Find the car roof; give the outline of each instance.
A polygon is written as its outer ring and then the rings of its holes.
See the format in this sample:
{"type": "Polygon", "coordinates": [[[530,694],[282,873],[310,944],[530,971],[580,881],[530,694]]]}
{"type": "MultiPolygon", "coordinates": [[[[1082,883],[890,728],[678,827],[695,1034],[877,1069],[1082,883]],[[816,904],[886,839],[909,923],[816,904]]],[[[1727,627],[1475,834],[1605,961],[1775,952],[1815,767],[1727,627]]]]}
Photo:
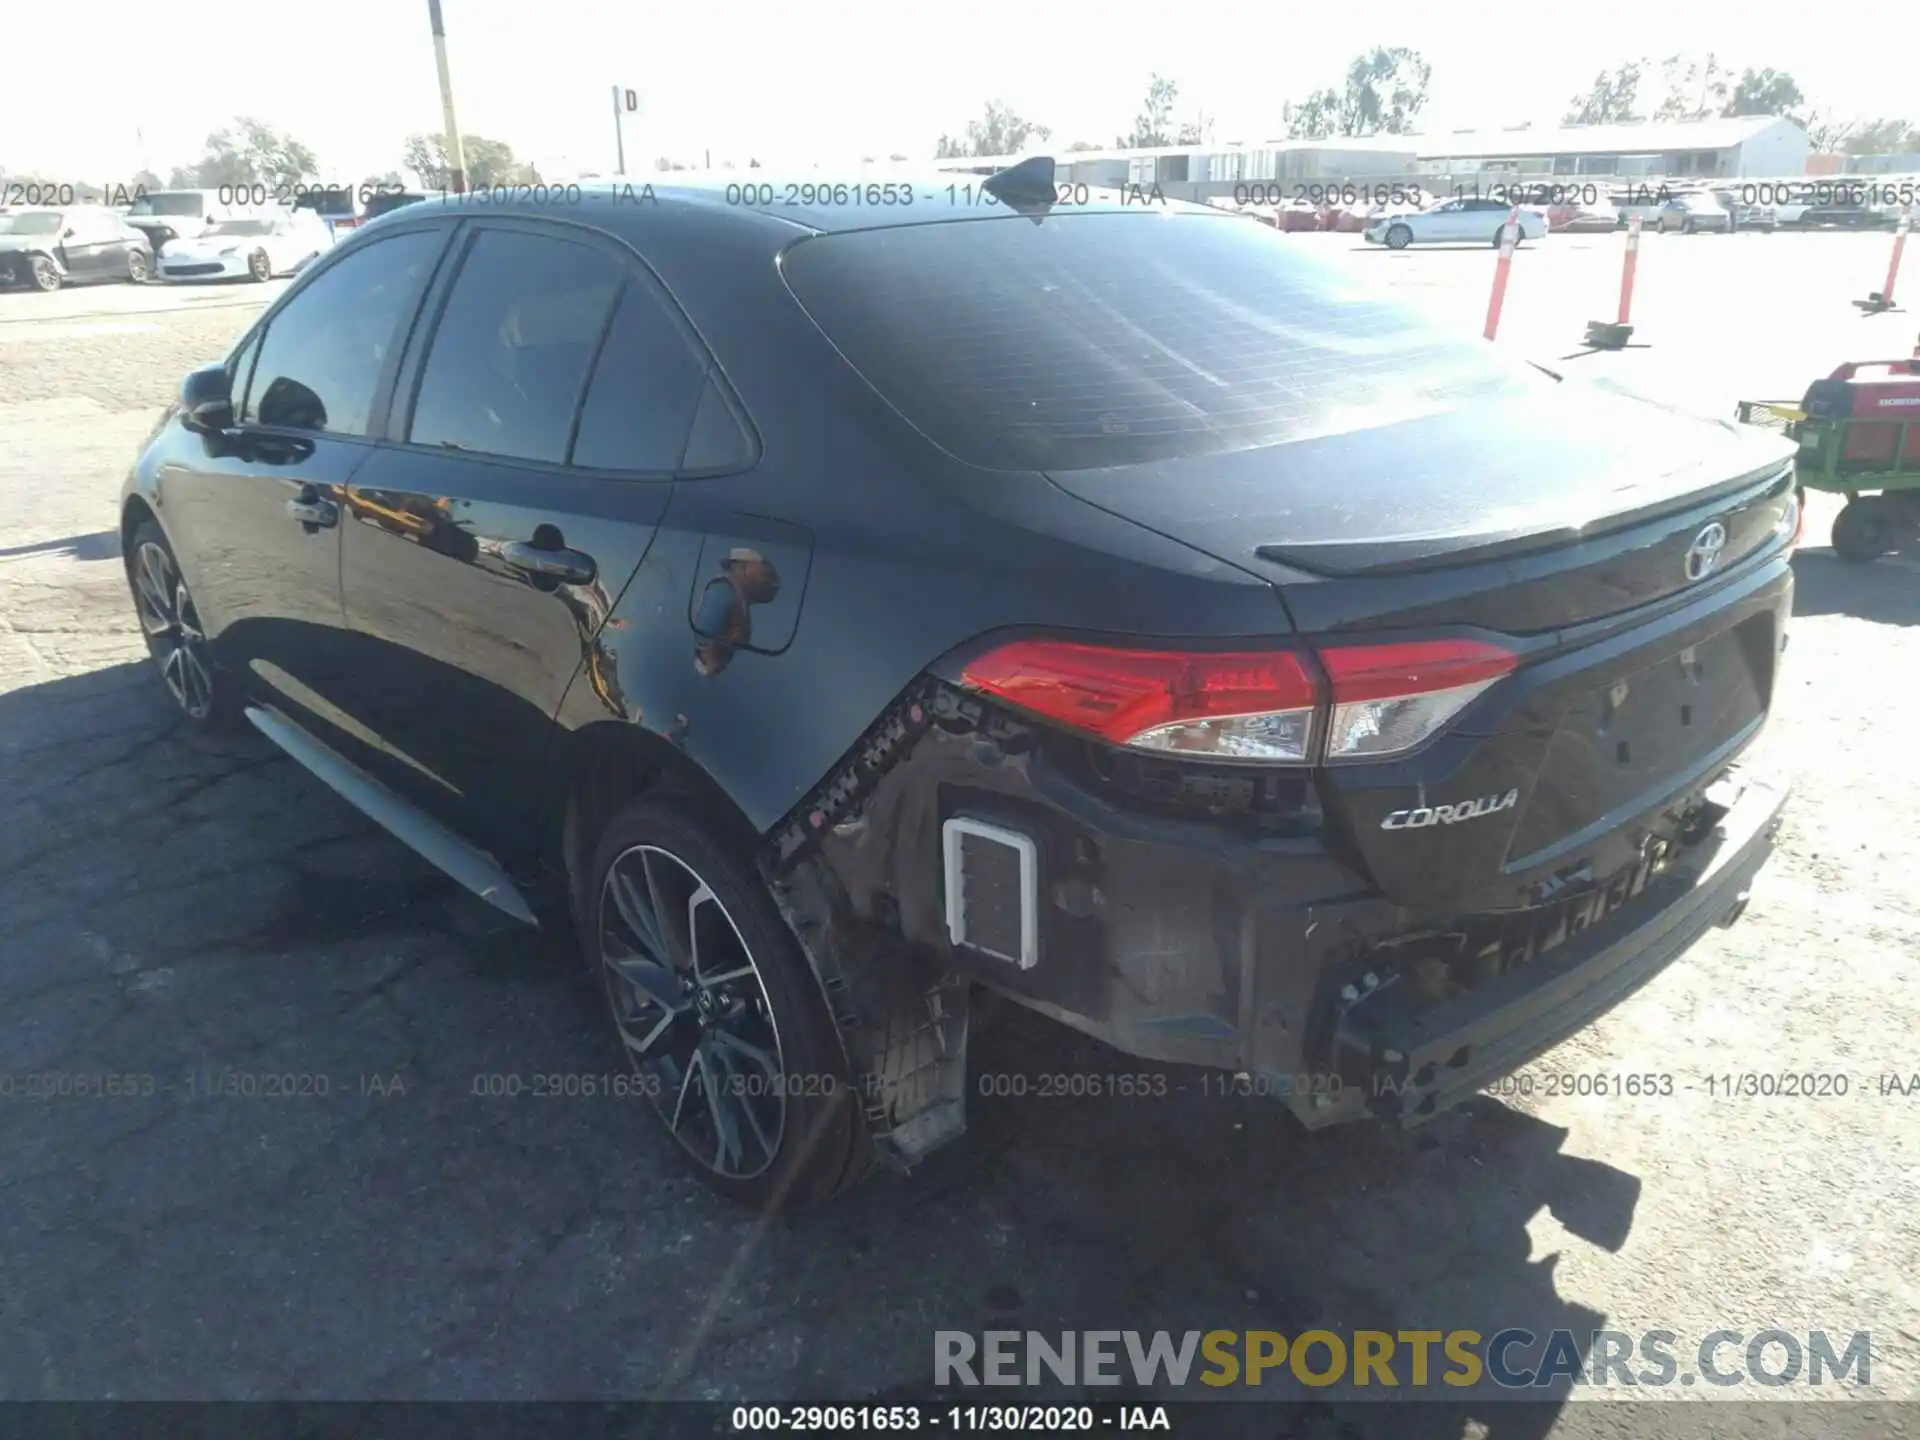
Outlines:
{"type": "MultiPolygon", "coordinates": [[[[434,211],[457,214],[590,214],[597,220],[633,213],[642,205],[676,206],[709,215],[718,226],[744,214],[773,217],[817,233],[833,233],[1033,213],[1004,202],[992,202],[981,196],[981,177],[946,174],[815,174],[776,178],[772,173],[758,170],[661,183],[641,177],[550,187],[563,198],[511,197],[503,203],[497,190],[486,200],[448,196],[434,205],[434,211]],[[838,200],[838,186],[876,196],[874,203],[838,200]],[[912,191],[911,203],[898,199],[905,189],[912,191]],[[888,185],[895,187],[891,204],[885,199],[888,185]]],[[[1177,212],[1218,217],[1227,214],[1216,207],[1156,198],[1151,188],[1085,188],[1086,201],[1079,201],[1082,186],[1070,187],[1075,203],[1050,207],[1053,214],[1112,213],[1139,214],[1177,212]]]]}

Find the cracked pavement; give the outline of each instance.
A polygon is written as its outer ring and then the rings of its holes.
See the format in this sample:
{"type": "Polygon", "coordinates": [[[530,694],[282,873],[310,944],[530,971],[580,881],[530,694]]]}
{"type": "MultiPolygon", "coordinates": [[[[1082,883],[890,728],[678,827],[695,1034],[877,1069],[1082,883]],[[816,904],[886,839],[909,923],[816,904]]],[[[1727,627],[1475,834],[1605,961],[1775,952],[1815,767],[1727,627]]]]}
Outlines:
{"type": "MultiPolygon", "coordinates": [[[[112,288],[54,296],[0,295],[0,1088],[0,1398],[544,1399],[667,1396],[765,1402],[908,1395],[931,1383],[935,1329],[1471,1328],[1872,1331],[1875,1390],[1912,1397],[1920,1376],[1920,1097],[1877,1094],[1877,1076],[1920,1072],[1914,962],[1920,957],[1920,838],[1906,700],[1920,665],[1920,562],[1844,568],[1823,548],[1834,505],[1816,499],[1801,560],[1799,612],[1769,749],[1800,777],[1783,844],[1742,925],[1712,935],[1622,1008],[1532,1067],[1531,1074],[1669,1072],[1685,1087],[1670,1097],[1487,1097],[1412,1136],[1364,1127],[1308,1138],[1271,1104],[1210,1094],[1178,1069],[1164,1100],[972,1097],[970,1137],[912,1177],[881,1176],[830,1210],[765,1224],[707,1197],[637,1101],[479,1096],[477,1076],[614,1073],[622,1060],[596,984],[561,940],[517,926],[444,879],[252,733],[216,741],[183,734],[143,653],[117,552],[117,484],[183,371],[221,353],[256,312],[260,292],[212,291],[220,303],[112,288]],[[1847,1097],[1729,1099],[1703,1092],[1708,1074],[1846,1071],[1847,1097]],[[133,1093],[27,1094],[31,1076],[65,1087],[133,1093]]],[[[1539,1413],[1451,1398],[1414,1415],[1340,1400],[1305,1412],[1295,1435],[1619,1434],[1602,1404],[1539,1413]]],[[[1011,1010],[975,1037],[977,1074],[1156,1071],[1011,1010]]],[[[1739,382],[1795,394],[1848,334],[1807,319],[1813,363],[1779,342],[1739,382]]],[[[1657,362],[1695,378],[1716,343],[1704,322],[1657,362]]],[[[1444,286],[1450,254],[1398,262],[1401,284],[1444,286]]],[[[1724,249],[1695,278],[1710,317],[1724,249]]],[[[1523,255],[1546,286],[1547,253],[1523,255]]]]}

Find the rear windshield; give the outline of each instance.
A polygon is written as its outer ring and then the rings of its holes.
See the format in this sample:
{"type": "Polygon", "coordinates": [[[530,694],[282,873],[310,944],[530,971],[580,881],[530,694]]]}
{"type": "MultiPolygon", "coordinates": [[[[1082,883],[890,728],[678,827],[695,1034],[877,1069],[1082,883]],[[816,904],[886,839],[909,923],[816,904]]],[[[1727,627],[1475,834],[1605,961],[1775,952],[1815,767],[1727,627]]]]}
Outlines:
{"type": "Polygon", "coordinates": [[[825,333],[891,404],[935,443],[967,463],[994,469],[1077,470],[1226,453],[1405,419],[1518,384],[1517,364],[1482,342],[1458,339],[1265,227],[1238,217],[1141,212],[994,218],[837,233],[801,241],[782,260],[790,287],[825,333]]]}
{"type": "Polygon", "coordinates": [[[141,197],[133,203],[128,212],[131,216],[198,216],[204,213],[205,197],[197,193],[187,192],[158,192],[141,197]]]}

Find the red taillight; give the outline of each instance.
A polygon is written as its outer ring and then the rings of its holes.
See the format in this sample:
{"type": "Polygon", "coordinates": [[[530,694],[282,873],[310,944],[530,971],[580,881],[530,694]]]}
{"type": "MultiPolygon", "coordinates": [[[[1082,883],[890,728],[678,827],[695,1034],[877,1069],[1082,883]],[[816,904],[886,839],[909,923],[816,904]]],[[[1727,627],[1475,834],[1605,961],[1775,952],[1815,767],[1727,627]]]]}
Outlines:
{"type": "Polygon", "coordinates": [[[1328,760],[1379,758],[1400,754],[1422,743],[1493,683],[1517,667],[1517,656],[1498,646],[1474,640],[1446,639],[1389,644],[1323,648],[1318,654],[1331,680],[1333,699],[1326,751],[1328,760]]]}
{"type": "Polygon", "coordinates": [[[1332,683],[1336,703],[1351,703],[1446,689],[1499,678],[1515,669],[1518,658],[1501,647],[1473,640],[1439,640],[1380,645],[1323,648],[1318,652],[1332,683]]]}
{"type": "Polygon", "coordinates": [[[963,684],[1113,744],[1200,758],[1306,764],[1323,754],[1331,760],[1382,758],[1402,753],[1423,742],[1482,692],[1517,666],[1517,656],[1498,646],[1469,639],[1327,647],[1317,653],[1333,688],[1324,696],[1307,656],[1292,650],[1217,652],[1151,651],[1037,640],[1009,643],[965,666],[963,684]]]}
{"type": "Polygon", "coordinates": [[[1300,655],[1284,650],[1249,652],[1186,652],[1131,650],[1054,641],[1018,641],[996,649],[965,667],[963,683],[1037,714],[1111,742],[1149,750],[1230,758],[1301,762],[1308,759],[1318,698],[1316,682],[1300,655]]]}

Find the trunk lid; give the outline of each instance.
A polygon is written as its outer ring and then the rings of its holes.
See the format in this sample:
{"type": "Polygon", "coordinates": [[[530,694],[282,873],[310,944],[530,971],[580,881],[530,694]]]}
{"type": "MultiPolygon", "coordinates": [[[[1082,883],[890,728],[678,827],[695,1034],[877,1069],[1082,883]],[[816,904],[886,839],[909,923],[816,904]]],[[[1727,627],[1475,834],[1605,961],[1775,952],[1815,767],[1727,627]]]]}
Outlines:
{"type": "Polygon", "coordinates": [[[1416,573],[1577,546],[1780,470],[1794,454],[1790,445],[1768,432],[1681,415],[1644,400],[1573,381],[1387,424],[1238,452],[1104,469],[1049,473],[1052,482],[1081,499],[1288,586],[1315,579],[1416,573]]]}
{"type": "Polygon", "coordinates": [[[1488,689],[1435,738],[1403,758],[1325,764],[1318,781],[1332,838],[1394,900],[1435,919],[1526,908],[1610,881],[1686,828],[1688,812],[1761,728],[1793,589],[1781,532],[1792,516],[1791,447],[1774,437],[1677,414],[1634,398],[1567,384],[1524,403],[1485,405],[1256,451],[1049,477],[1075,495],[1273,580],[1298,629],[1320,647],[1457,635],[1493,640],[1521,656],[1518,671],[1488,689]]]}

